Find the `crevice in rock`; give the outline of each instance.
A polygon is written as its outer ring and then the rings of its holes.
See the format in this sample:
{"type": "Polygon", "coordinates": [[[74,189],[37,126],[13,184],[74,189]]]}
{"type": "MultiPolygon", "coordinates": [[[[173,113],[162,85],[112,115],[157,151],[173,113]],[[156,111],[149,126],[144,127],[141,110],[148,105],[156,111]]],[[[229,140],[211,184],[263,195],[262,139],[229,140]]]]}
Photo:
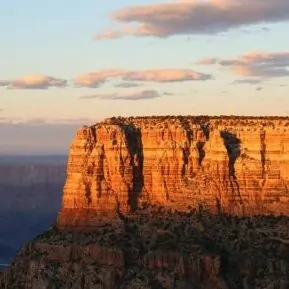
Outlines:
{"type": "Polygon", "coordinates": [[[180,118],[179,120],[181,125],[185,132],[188,142],[187,141],[183,149],[183,163],[182,172],[182,176],[185,176],[186,172],[186,166],[188,165],[190,154],[190,149],[191,143],[193,140],[193,133],[191,129],[190,124],[188,120],[183,118],[180,118]]]}
{"type": "Polygon", "coordinates": [[[128,203],[132,211],[136,210],[138,206],[138,200],[143,188],[144,183],[143,170],[143,151],[142,138],[140,129],[133,124],[121,124],[120,126],[123,131],[125,135],[126,142],[126,146],[129,152],[130,156],[130,163],[132,168],[133,178],[132,190],[128,191],[129,195],[128,203]]]}
{"type": "Polygon", "coordinates": [[[90,127],[90,131],[93,139],[93,142],[96,143],[96,128],[97,127],[94,126],[90,127]]]}
{"type": "Polygon", "coordinates": [[[241,153],[241,141],[235,134],[225,130],[222,130],[220,134],[221,138],[222,138],[227,151],[228,159],[229,159],[228,164],[229,176],[230,186],[233,194],[235,195],[235,191],[239,199],[240,204],[242,207],[242,213],[244,216],[244,204],[242,198],[238,181],[235,172],[235,163],[238,157],[240,157],[241,153]]]}
{"type": "Polygon", "coordinates": [[[97,183],[96,181],[97,187],[96,189],[97,193],[97,198],[100,198],[101,196],[101,184],[104,179],[105,179],[104,174],[104,166],[105,154],[104,147],[102,147],[102,152],[100,156],[99,155],[99,160],[96,173],[97,179],[97,183]]]}
{"type": "Polygon", "coordinates": [[[205,124],[201,124],[200,126],[205,136],[207,141],[210,139],[210,127],[208,123],[203,123],[205,124]]]}
{"type": "Polygon", "coordinates": [[[91,186],[88,180],[86,180],[88,179],[84,180],[85,191],[85,195],[87,202],[88,206],[89,205],[92,203],[91,190],[91,186]]]}
{"type": "Polygon", "coordinates": [[[265,178],[266,170],[266,133],[263,129],[260,133],[260,150],[261,158],[262,172],[262,176],[263,180],[265,178]]]}
{"type": "Polygon", "coordinates": [[[235,170],[235,163],[238,157],[240,156],[241,152],[240,146],[241,144],[241,140],[234,134],[228,131],[224,130],[220,133],[221,138],[222,138],[227,151],[227,154],[229,159],[228,166],[229,172],[229,176],[234,178],[235,179],[236,179],[235,170]]]}
{"type": "Polygon", "coordinates": [[[205,157],[205,152],[204,148],[205,142],[202,141],[198,141],[196,145],[196,147],[198,151],[198,163],[200,167],[202,164],[202,162],[205,157]]]}

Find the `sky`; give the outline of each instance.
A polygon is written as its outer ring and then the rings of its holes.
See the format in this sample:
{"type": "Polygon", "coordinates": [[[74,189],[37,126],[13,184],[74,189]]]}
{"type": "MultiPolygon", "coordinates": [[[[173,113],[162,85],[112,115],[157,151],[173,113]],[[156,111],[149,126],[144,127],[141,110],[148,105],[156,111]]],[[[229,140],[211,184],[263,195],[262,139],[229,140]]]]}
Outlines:
{"type": "Polygon", "coordinates": [[[0,134],[6,136],[8,131],[14,138],[0,138],[0,153],[33,153],[66,152],[76,129],[85,124],[90,124],[111,116],[162,115],[173,114],[196,115],[200,114],[215,115],[280,115],[285,116],[289,114],[289,42],[288,38],[289,24],[289,0],[137,0],[100,1],[90,0],[52,0],[48,1],[28,0],[0,1],[0,33],[1,37],[0,70],[0,134]]]}

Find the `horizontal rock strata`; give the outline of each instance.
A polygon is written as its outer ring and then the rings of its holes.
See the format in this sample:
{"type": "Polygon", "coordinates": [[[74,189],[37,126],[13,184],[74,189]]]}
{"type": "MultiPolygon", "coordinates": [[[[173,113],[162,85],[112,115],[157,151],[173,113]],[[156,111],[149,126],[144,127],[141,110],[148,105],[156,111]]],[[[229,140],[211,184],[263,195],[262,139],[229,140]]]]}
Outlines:
{"type": "Polygon", "coordinates": [[[111,118],[90,127],[84,127],[79,130],[71,145],[67,171],[67,178],[64,190],[62,209],[58,218],[58,227],[63,228],[83,226],[93,226],[100,216],[113,216],[117,210],[125,214],[136,209],[140,204],[147,203],[184,211],[189,207],[196,208],[206,208],[213,212],[223,212],[239,215],[266,214],[289,214],[289,202],[289,119],[274,117],[253,118],[247,117],[172,117],[111,118]]]}

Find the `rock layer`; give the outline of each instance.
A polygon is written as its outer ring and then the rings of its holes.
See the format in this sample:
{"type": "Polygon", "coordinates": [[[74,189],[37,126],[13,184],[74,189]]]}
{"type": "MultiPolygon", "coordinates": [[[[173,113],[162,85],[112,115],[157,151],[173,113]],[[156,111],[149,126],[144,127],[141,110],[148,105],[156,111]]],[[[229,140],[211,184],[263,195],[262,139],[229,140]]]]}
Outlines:
{"type": "Polygon", "coordinates": [[[67,171],[67,179],[64,189],[62,209],[57,220],[58,228],[93,226],[100,216],[113,216],[117,210],[124,214],[134,210],[143,202],[183,211],[187,210],[188,206],[195,208],[204,207],[213,212],[223,212],[239,215],[266,214],[289,214],[288,204],[289,198],[288,188],[289,182],[289,119],[277,117],[260,118],[240,117],[181,117],[172,117],[112,118],[90,127],[84,127],[80,129],[71,145],[67,171]]]}

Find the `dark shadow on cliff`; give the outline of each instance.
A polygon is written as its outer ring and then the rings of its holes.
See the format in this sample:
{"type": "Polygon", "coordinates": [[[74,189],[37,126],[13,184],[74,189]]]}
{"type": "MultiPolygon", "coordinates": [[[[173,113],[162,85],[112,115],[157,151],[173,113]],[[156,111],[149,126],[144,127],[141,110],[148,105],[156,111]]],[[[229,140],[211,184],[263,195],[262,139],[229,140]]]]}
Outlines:
{"type": "MultiPolygon", "coordinates": [[[[185,148],[184,149],[184,161],[185,165],[188,164],[189,154],[190,156],[190,151],[189,147],[190,147],[194,137],[193,136],[193,131],[192,131],[189,119],[183,117],[179,117],[180,122],[186,134],[189,143],[187,147],[185,148]]],[[[196,147],[198,151],[199,157],[198,162],[201,167],[202,163],[202,162],[205,157],[205,152],[204,148],[205,142],[209,140],[210,135],[210,131],[209,124],[205,122],[203,124],[203,121],[204,120],[198,120],[202,123],[199,124],[202,131],[205,137],[206,141],[201,141],[201,140],[197,142],[196,147]]],[[[185,172],[183,169],[183,174],[184,176],[185,172]]]]}
{"type": "Polygon", "coordinates": [[[143,170],[143,149],[142,138],[140,129],[133,124],[121,124],[120,126],[123,130],[125,134],[126,140],[126,144],[130,154],[131,158],[131,164],[133,172],[133,184],[132,189],[129,193],[129,198],[128,202],[130,207],[132,211],[136,210],[138,206],[138,200],[143,188],[144,183],[143,170]]]}
{"type": "Polygon", "coordinates": [[[225,130],[224,130],[222,131],[221,131],[220,135],[224,142],[224,144],[226,148],[229,160],[229,176],[231,176],[235,179],[236,179],[235,172],[235,163],[238,157],[240,157],[241,151],[240,147],[241,145],[241,141],[235,134],[225,130]]]}

